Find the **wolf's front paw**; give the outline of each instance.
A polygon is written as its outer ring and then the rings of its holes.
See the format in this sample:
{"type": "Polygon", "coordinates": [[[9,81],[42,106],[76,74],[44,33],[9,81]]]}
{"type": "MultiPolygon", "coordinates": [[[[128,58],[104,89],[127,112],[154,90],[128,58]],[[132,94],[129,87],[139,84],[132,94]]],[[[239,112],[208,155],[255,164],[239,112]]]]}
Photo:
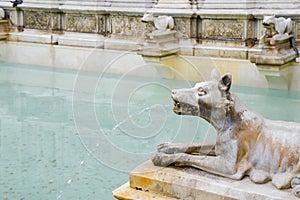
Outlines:
{"type": "Polygon", "coordinates": [[[180,153],[181,151],[181,150],[178,145],[171,143],[167,142],[165,143],[159,144],[157,147],[158,152],[166,153],[167,154],[171,154],[180,153]]]}
{"type": "Polygon", "coordinates": [[[160,152],[156,153],[152,156],[152,161],[154,165],[159,166],[167,166],[173,163],[174,161],[174,156],[171,154],[167,154],[160,152]]]}

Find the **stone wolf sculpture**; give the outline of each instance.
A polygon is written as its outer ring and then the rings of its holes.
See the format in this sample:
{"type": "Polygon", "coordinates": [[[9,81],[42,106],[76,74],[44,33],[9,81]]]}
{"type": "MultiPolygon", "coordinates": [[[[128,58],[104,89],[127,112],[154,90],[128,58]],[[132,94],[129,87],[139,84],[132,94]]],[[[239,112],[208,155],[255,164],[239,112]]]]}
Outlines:
{"type": "Polygon", "coordinates": [[[165,143],[158,146],[158,152],[152,156],[152,161],[155,165],[162,166],[167,166],[171,164],[178,166],[190,166],[218,175],[238,180],[242,179],[246,174],[255,183],[264,183],[271,181],[276,188],[281,189],[292,188],[295,195],[300,198],[300,163],[299,159],[300,151],[300,124],[291,122],[275,121],[266,119],[248,109],[239,98],[230,92],[232,77],[229,73],[220,77],[218,70],[213,70],[211,81],[197,83],[193,88],[172,90],[172,98],[174,102],[174,106],[173,111],[179,115],[189,115],[201,117],[210,123],[217,130],[217,138],[215,144],[179,144],[165,143]]]}
{"type": "Polygon", "coordinates": [[[277,18],[273,15],[271,16],[264,16],[263,23],[262,23],[266,30],[265,35],[264,33],[263,37],[272,37],[271,44],[272,45],[274,45],[275,44],[275,40],[283,36],[284,35],[291,35],[293,31],[293,26],[292,21],[290,18],[286,19],[282,17],[278,18],[277,18]]]}
{"type": "Polygon", "coordinates": [[[145,13],[141,21],[145,23],[149,23],[153,25],[159,31],[164,31],[169,29],[170,30],[174,28],[174,21],[172,17],[170,16],[162,16],[154,17],[152,13],[145,13]]]}

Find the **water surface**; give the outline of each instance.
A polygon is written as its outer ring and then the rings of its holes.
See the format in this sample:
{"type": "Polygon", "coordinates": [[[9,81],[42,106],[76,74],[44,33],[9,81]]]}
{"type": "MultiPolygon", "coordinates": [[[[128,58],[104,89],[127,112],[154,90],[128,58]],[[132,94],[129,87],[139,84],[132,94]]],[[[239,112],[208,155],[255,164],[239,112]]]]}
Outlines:
{"type": "MultiPolygon", "coordinates": [[[[155,150],[157,144],[167,141],[177,142],[200,141],[215,141],[215,132],[206,122],[195,117],[184,117],[176,115],[172,112],[172,102],[170,98],[170,88],[190,87],[193,83],[186,81],[175,81],[158,78],[152,78],[93,73],[78,73],[74,71],[32,66],[28,66],[9,63],[0,63],[0,199],[112,199],[111,191],[128,181],[129,171],[142,162],[148,159],[155,150]]],[[[271,119],[285,120],[300,122],[299,106],[300,100],[300,92],[260,89],[248,87],[234,87],[233,91],[252,109],[271,119]]]]}

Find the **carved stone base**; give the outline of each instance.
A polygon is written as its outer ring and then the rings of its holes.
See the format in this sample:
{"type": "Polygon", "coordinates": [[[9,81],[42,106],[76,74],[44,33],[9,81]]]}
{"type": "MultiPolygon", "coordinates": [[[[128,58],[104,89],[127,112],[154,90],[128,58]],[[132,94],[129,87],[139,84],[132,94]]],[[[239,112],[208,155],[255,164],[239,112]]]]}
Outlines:
{"type": "Polygon", "coordinates": [[[255,54],[250,57],[250,61],[259,65],[283,65],[295,59],[296,55],[295,51],[291,48],[290,41],[289,42],[290,37],[287,37],[283,39],[275,42],[277,43],[274,46],[268,45],[263,46],[262,49],[261,53],[255,54]]]}
{"type": "Polygon", "coordinates": [[[130,175],[130,184],[122,187],[114,191],[113,192],[114,197],[118,199],[197,199],[221,199],[225,200],[238,199],[285,200],[284,199],[294,200],[298,199],[292,194],[290,189],[286,190],[277,190],[270,183],[266,184],[254,184],[247,178],[240,181],[237,181],[212,175],[202,171],[193,168],[161,167],[154,166],[151,161],[147,161],[132,171],[130,175]]]}
{"type": "Polygon", "coordinates": [[[178,40],[175,38],[176,31],[152,31],[154,32],[150,33],[146,36],[146,40],[142,47],[140,49],[139,53],[143,56],[160,57],[167,56],[172,54],[176,54],[179,50],[178,40]]]}

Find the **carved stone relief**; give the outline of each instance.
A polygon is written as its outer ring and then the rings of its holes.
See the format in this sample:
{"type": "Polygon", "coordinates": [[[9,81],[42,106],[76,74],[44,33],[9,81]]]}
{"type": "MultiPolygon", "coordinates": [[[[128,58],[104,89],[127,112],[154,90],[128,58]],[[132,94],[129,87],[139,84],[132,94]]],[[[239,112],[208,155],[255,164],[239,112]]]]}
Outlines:
{"type": "Polygon", "coordinates": [[[74,14],[67,14],[65,20],[66,27],[65,28],[66,31],[79,32],[88,32],[93,33],[97,32],[97,16],[95,15],[74,14]]]}
{"type": "Polygon", "coordinates": [[[178,35],[182,38],[190,38],[192,36],[191,29],[191,19],[189,18],[175,18],[175,29],[178,33],[178,35]]]}
{"type": "Polygon", "coordinates": [[[111,33],[115,36],[117,36],[140,37],[146,29],[147,30],[153,29],[149,24],[143,23],[141,21],[141,16],[126,16],[112,15],[111,17],[110,15],[111,33]]]}
{"type": "Polygon", "coordinates": [[[60,18],[60,17],[59,13],[50,12],[40,11],[25,11],[24,14],[24,24],[25,28],[36,29],[43,30],[56,29],[56,30],[60,28],[60,22],[59,24],[60,18]]]}
{"type": "Polygon", "coordinates": [[[204,38],[221,39],[240,39],[244,38],[244,23],[231,20],[205,20],[203,24],[203,36],[204,38]]]}

